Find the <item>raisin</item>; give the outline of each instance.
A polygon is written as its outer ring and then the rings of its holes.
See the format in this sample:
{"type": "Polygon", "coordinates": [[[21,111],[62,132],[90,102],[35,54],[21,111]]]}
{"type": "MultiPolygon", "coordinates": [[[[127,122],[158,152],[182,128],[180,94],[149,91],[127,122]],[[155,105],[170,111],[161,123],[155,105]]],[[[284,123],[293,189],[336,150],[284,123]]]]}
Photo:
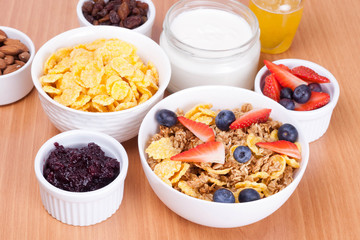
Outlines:
{"type": "Polygon", "coordinates": [[[136,1],[136,6],[141,9],[145,10],[145,12],[147,12],[149,8],[148,4],[144,2],[138,1],[136,1]]]}
{"type": "Polygon", "coordinates": [[[139,8],[135,8],[132,10],[132,14],[135,15],[140,15],[140,11],[139,8]]]}
{"type": "Polygon", "coordinates": [[[131,16],[127,18],[126,18],[123,23],[125,28],[133,29],[137,27],[141,24],[141,17],[139,16],[131,16]]]}
{"type": "Polygon", "coordinates": [[[129,15],[130,11],[130,9],[128,3],[124,1],[118,8],[117,12],[119,17],[120,17],[121,20],[123,20],[129,15]]]}
{"type": "Polygon", "coordinates": [[[116,24],[120,22],[120,17],[118,15],[116,11],[112,10],[111,10],[109,14],[110,21],[112,24],[116,24]]]}
{"type": "Polygon", "coordinates": [[[84,2],[84,3],[82,7],[82,11],[88,13],[88,14],[92,12],[93,7],[93,3],[91,1],[88,1],[84,2]]]}

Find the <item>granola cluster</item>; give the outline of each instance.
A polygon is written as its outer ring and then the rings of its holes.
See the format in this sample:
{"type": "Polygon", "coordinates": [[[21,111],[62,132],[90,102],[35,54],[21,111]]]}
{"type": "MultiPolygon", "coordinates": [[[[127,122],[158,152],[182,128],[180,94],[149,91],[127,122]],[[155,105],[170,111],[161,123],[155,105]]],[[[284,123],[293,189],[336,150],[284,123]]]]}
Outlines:
{"type": "MultiPolygon", "coordinates": [[[[261,141],[266,142],[272,142],[278,140],[277,135],[277,130],[283,123],[270,119],[263,123],[257,123],[245,128],[225,131],[218,129],[213,121],[208,124],[214,131],[215,135],[215,141],[223,143],[225,148],[225,160],[224,164],[214,163],[178,163],[176,171],[170,167],[171,159],[155,159],[149,155],[147,161],[152,170],[163,180],[177,190],[193,197],[205,200],[212,201],[214,192],[220,188],[225,188],[233,192],[235,196],[236,202],[240,191],[246,188],[252,188],[259,192],[261,198],[275,194],[287,186],[292,182],[294,169],[299,167],[298,160],[292,159],[285,155],[279,154],[267,149],[257,147],[256,143],[261,141]],[[251,149],[252,153],[251,159],[245,163],[240,163],[233,158],[234,147],[239,146],[247,146],[251,149]],[[166,179],[158,174],[160,167],[163,172],[169,172],[171,168],[173,170],[172,174],[166,176],[166,179]],[[175,181],[173,176],[177,176],[175,181]]],[[[190,131],[180,123],[170,127],[160,126],[160,131],[149,140],[149,145],[154,142],[164,139],[169,139],[173,150],[176,153],[184,152],[195,147],[203,142],[190,131]]],[[[237,118],[249,111],[253,108],[251,104],[245,104],[240,108],[232,110],[237,118]]],[[[182,110],[177,110],[177,116],[186,116],[182,110]]],[[[213,116],[215,116],[221,110],[215,110],[213,116]]]]}

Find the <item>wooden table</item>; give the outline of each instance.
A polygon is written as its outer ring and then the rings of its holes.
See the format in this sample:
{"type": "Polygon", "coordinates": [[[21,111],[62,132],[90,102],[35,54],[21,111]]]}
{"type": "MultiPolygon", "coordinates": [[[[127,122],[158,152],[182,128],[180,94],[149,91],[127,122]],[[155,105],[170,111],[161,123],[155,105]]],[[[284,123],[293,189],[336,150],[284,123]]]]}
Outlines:
{"type": "MultiPolygon", "coordinates": [[[[123,144],[129,155],[130,164],[125,186],[124,199],[118,211],[108,220],[90,227],[75,227],[64,224],[51,217],[44,209],[41,201],[33,164],[36,153],[45,141],[59,132],[50,122],[42,109],[36,91],[32,91],[26,98],[7,106],[0,106],[0,239],[239,239],[359,239],[360,207],[360,162],[359,157],[360,127],[359,129],[360,112],[357,107],[360,102],[360,73],[359,68],[360,44],[360,29],[359,0],[330,1],[326,0],[306,1],[302,20],[291,49],[283,54],[273,55],[262,54],[261,59],[301,58],[315,62],[330,70],[338,80],[341,88],[340,99],[334,111],[328,131],[323,137],[310,145],[311,154],[307,170],[298,188],[286,203],[275,213],[261,221],[245,227],[229,229],[210,228],[198,225],[181,218],[166,207],[156,196],[147,182],[141,166],[137,148],[137,138],[131,139],[123,144]]],[[[79,26],[76,15],[76,0],[49,1],[45,0],[20,0],[16,1],[0,0],[0,25],[14,27],[28,34],[38,49],[49,39],[62,32],[79,26]]],[[[153,34],[154,40],[158,41],[165,13],[176,0],[154,0],[157,13],[153,34]]]]}

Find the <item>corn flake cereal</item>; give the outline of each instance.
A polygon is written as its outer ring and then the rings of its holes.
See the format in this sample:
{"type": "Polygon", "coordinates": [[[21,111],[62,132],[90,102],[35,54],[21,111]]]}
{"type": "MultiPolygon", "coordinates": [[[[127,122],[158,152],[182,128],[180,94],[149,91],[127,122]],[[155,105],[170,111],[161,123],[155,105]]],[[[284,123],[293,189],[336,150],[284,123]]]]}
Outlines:
{"type": "Polygon", "coordinates": [[[171,140],[168,138],[162,138],[157,141],[153,141],[148,147],[145,151],[149,156],[155,159],[164,159],[169,158],[179,153],[179,150],[173,147],[171,140]]]}
{"type": "Polygon", "coordinates": [[[59,49],[48,58],[44,65],[44,75],[40,77],[40,81],[45,92],[56,101],[66,106],[79,110],[95,112],[100,112],[119,111],[134,107],[150,99],[157,92],[159,85],[159,76],[156,68],[153,63],[149,62],[145,64],[136,53],[136,47],[129,43],[116,39],[99,39],[89,43],[79,44],[73,47],[59,49]]]}
{"type": "Polygon", "coordinates": [[[154,173],[158,176],[165,179],[168,179],[173,176],[176,172],[180,171],[181,167],[181,162],[177,161],[173,161],[169,159],[165,159],[156,165],[154,169],[154,173]]]}

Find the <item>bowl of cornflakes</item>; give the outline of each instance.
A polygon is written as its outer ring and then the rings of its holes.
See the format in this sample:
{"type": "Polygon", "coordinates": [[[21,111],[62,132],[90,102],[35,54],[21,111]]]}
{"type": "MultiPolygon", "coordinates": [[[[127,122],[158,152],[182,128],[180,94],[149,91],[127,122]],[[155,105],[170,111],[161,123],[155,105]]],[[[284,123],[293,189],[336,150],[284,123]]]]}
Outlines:
{"type": "Polygon", "coordinates": [[[126,28],[143,34],[151,38],[156,12],[155,6],[151,0],[122,1],[116,0],[95,1],[93,0],[79,0],[76,11],[80,26],[88,26],[107,25],[126,28]]]}
{"type": "Polygon", "coordinates": [[[61,131],[76,129],[89,129],[103,132],[112,136],[121,141],[125,141],[136,136],[142,119],[150,108],[162,98],[170,79],[171,71],[169,60],[159,45],[149,38],[143,35],[127,29],[104,26],[78,28],[63,33],[50,40],[41,47],[35,56],[31,71],[33,81],[38,93],[43,109],[53,124],[61,131]]]}
{"type": "Polygon", "coordinates": [[[309,157],[309,146],[300,127],[299,123],[278,104],[259,94],[249,90],[228,86],[202,86],[182,90],[167,97],[154,106],[145,117],[139,130],[138,145],[142,166],[149,183],[155,193],[164,204],[178,215],[192,222],[209,227],[226,228],[245,226],[267,217],[283,205],[296,189],[306,169],[309,157]]]}
{"type": "Polygon", "coordinates": [[[35,158],[34,167],[36,177],[38,181],[41,198],[44,207],[51,216],[64,223],[77,226],[86,226],[95,224],[105,220],[115,213],[121,204],[123,198],[124,184],[128,168],[128,156],[123,146],[115,139],[108,135],[98,132],[86,130],[71,130],[55,135],[44,143],[39,150],[35,158]]]}

